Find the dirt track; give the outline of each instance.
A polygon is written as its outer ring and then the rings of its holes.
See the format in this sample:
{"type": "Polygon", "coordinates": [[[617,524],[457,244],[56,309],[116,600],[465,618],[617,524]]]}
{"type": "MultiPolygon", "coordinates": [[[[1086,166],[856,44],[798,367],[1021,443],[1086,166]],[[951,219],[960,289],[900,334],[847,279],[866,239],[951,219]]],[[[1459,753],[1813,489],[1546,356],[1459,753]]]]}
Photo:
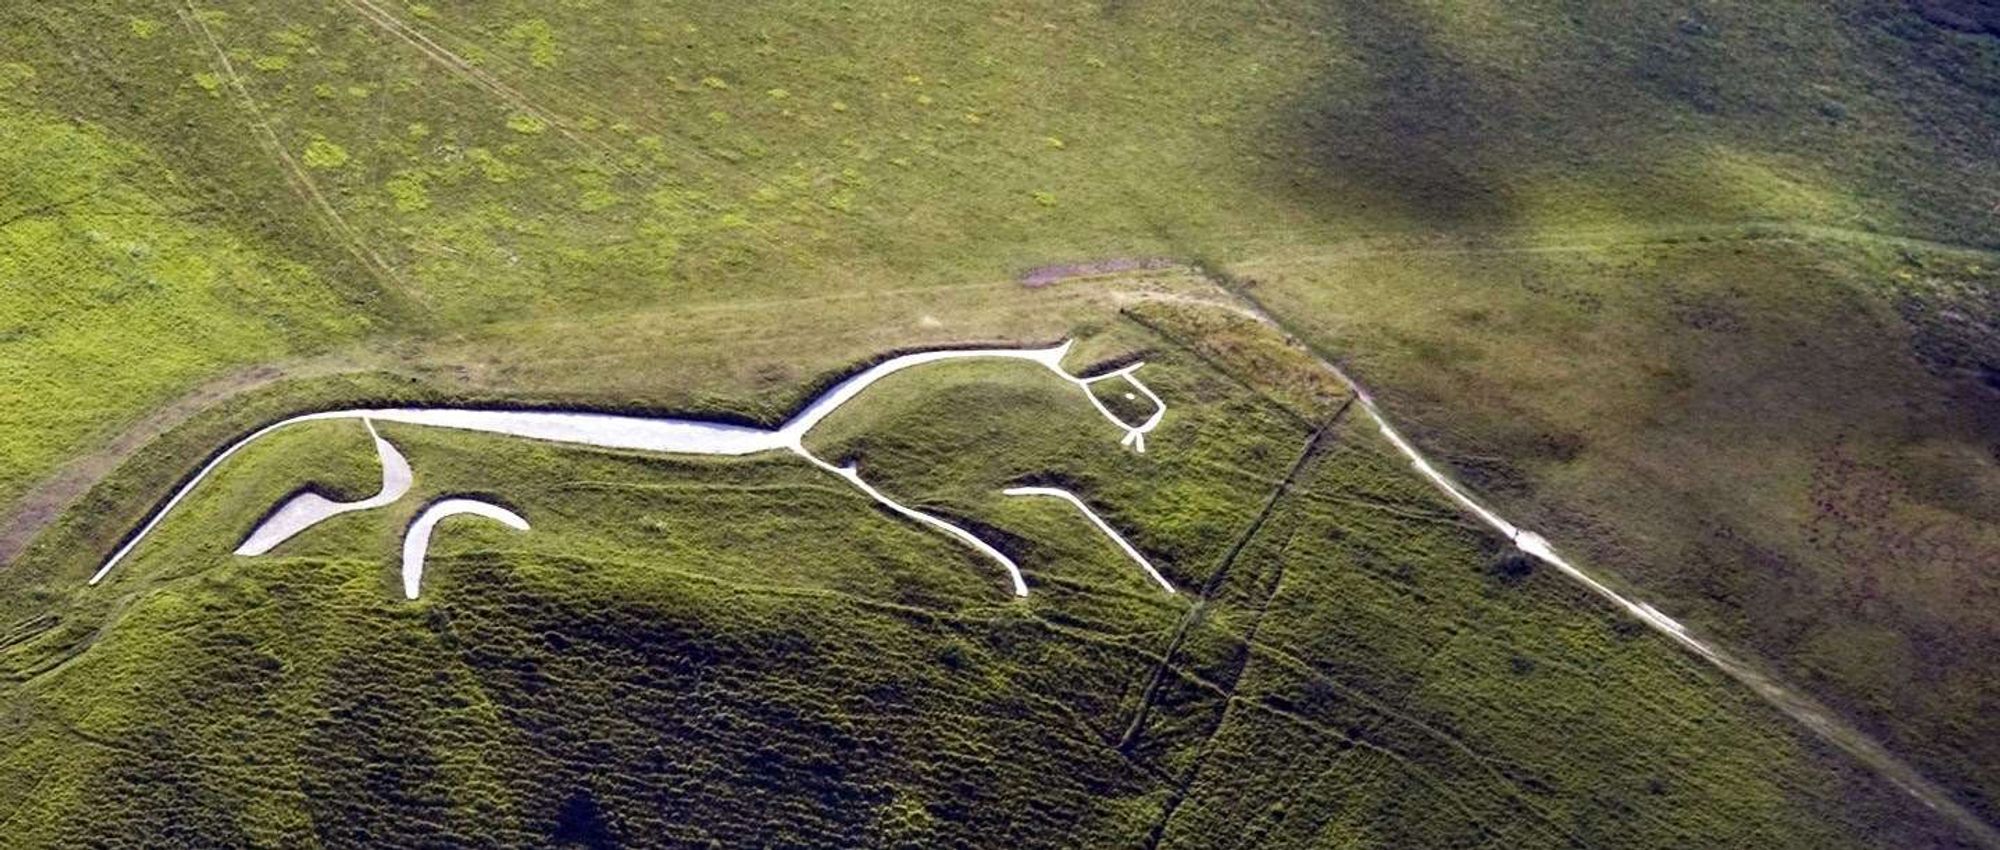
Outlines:
{"type": "Polygon", "coordinates": [[[63,511],[131,457],[147,443],[227,399],[291,377],[324,371],[307,366],[260,365],[213,380],[160,408],[121,431],[101,447],[62,466],[46,478],[27,488],[12,512],[0,518],[0,564],[12,564],[41,531],[54,522],[63,511]]]}

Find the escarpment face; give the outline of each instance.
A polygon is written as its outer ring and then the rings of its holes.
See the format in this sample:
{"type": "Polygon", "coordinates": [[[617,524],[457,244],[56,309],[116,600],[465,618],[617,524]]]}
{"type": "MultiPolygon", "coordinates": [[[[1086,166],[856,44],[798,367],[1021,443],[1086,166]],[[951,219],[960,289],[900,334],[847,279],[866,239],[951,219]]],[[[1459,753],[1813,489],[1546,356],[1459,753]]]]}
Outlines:
{"type": "Polygon", "coordinates": [[[2000,37],[2000,0],[1911,0],[1911,6],[1922,17],[1936,25],[1962,31],[2000,37]]]}

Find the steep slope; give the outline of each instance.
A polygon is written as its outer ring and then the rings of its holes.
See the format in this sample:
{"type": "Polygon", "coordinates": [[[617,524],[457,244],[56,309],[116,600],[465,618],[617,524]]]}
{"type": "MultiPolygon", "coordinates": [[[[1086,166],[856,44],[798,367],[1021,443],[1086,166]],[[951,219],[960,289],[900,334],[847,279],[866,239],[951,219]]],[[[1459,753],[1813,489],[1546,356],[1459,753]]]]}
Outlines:
{"type": "MultiPolygon", "coordinates": [[[[85,1],[0,8],[0,126],[3,130],[0,355],[13,394],[0,423],[0,514],[24,536],[0,610],[27,631],[72,592],[65,582],[220,438],[299,409],[395,398],[775,415],[835,364],[906,345],[978,338],[1047,338],[1108,319],[1029,315],[1062,295],[1008,288],[1023,267],[1110,257],[1175,257],[1234,275],[1300,336],[1353,367],[1458,475],[1592,563],[1820,695],[1997,821],[1992,668],[1999,321],[1992,297],[2000,234],[2000,41],[1982,29],[1981,4],[1889,0],[1630,4],[1401,2],[931,6],[900,3],[414,3],[380,0],[278,4],[85,1]],[[320,365],[282,384],[235,377],[304,357],[320,365]],[[75,458],[88,467],[53,501],[26,498],[75,458]]],[[[1191,823],[1177,815],[1157,828],[1163,842],[1191,823]]]]}
{"type": "Polygon", "coordinates": [[[1204,345],[1185,322],[1159,313],[1092,341],[1100,356],[1143,350],[1147,378],[1174,410],[1146,455],[1130,454],[1080,398],[1029,370],[973,365],[891,378],[824,437],[903,499],[978,525],[1024,562],[1034,594],[1013,602],[991,562],[873,508],[865,497],[797,461],[673,462],[384,425],[417,469],[423,491],[505,499],[533,523],[527,534],[471,523],[443,526],[422,599],[400,600],[388,558],[412,503],[387,516],[343,516],[263,560],[228,558],[233,537],[306,468],[348,490],[372,472],[358,429],[331,424],[247,451],[120,575],[13,630],[4,649],[9,746],[0,765],[0,806],[22,847],[145,841],[180,846],[323,844],[913,846],[1226,846],[1249,837],[1275,843],[1538,847],[1761,843],[1802,847],[1908,844],[1928,834],[1894,790],[1832,767],[1801,731],[1704,666],[1553,576],[1510,568],[1502,543],[1463,524],[1329,394],[1261,396],[1230,377],[1282,350],[1204,345]],[[1168,597],[1072,513],[997,494],[1005,480],[1056,476],[1095,503],[1187,591],[1168,597]]]}
{"type": "Polygon", "coordinates": [[[1987,294],[2000,284],[1987,255],[1772,238],[1751,243],[1607,244],[1576,250],[1558,244],[1381,246],[1334,261],[1266,261],[1240,267],[1253,292],[1326,353],[1346,361],[1462,479],[1596,567],[1627,579],[1662,608],[1762,657],[1783,676],[1828,699],[1894,749],[1916,758],[1989,818],[1996,800],[1994,682],[1985,673],[1998,643],[2000,527],[1991,506],[2000,489],[2000,395],[1984,378],[2000,325],[1987,294]],[[1410,304],[1414,280],[1445,296],[1435,309],[1410,304]]]}

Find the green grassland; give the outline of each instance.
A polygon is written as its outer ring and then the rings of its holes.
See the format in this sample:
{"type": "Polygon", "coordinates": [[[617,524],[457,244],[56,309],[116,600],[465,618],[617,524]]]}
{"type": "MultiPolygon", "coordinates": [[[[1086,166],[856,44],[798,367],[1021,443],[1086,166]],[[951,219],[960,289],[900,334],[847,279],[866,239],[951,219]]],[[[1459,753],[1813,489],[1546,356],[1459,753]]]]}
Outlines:
{"type": "MultiPolygon", "coordinates": [[[[1117,450],[1114,430],[1073,391],[1039,369],[975,364],[899,375],[826,423],[815,448],[851,458],[898,498],[980,526],[1024,564],[1034,594],[1014,601],[994,563],[879,510],[861,493],[795,459],[679,460],[383,425],[417,468],[421,497],[474,493],[513,506],[534,525],[526,534],[467,519],[441,525],[420,601],[401,600],[392,565],[400,531],[422,501],[337,519],[255,562],[225,554],[261,512],[308,477],[330,493],[365,493],[376,468],[355,423],[306,424],[243,452],[101,588],[73,592],[6,636],[8,750],[0,760],[0,808],[20,846],[114,845],[133,836],[184,846],[487,844],[882,846],[1220,846],[1254,838],[1276,846],[1846,846],[1923,837],[1894,792],[1830,766],[1806,736],[1716,673],[1550,574],[1506,569],[1501,543],[1465,524],[1336,402],[1293,408],[1233,378],[1253,357],[1197,357],[1193,349],[1275,350],[1253,338],[1210,344],[1121,321],[1085,343],[1086,357],[1147,356],[1144,376],[1174,411],[1146,456],[1117,450]],[[1062,505],[997,496],[1000,484],[1056,479],[1084,494],[1154,556],[1185,593],[1168,597],[1062,505]]],[[[1155,327],[1205,326],[1153,309],[1155,327]]]]}
{"type": "Polygon", "coordinates": [[[2000,556],[2000,465],[1992,454],[2000,404],[1980,373],[1993,340],[1964,337],[1999,316],[1977,294],[2000,286],[1989,257],[1780,242],[1755,245],[1694,243],[1610,247],[1584,252],[1491,249],[1355,255],[1338,261],[1247,266],[1252,291],[1282,315],[1310,317],[1296,325],[1351,367],[1468,481],[1514,516],[1670,603],[1667,609],[1773,661],[1784,676],[1830,696],[1898,751],[1918,756],[1989,812],[2000,784],[1995,680],[1985,671],[2000,643],[2000,584],[1990,568],[2000,556]],[[1444,310],[1409,304],[1410,292],[1452,288],[1444,310]]]}
{"type": "Polygon", "coordinates": [[[1937,24],[1899,0],[1650,3],[1480,2],[732,3],[76,0],[0,7],[0,540],[6,668],[0,831],[59,846],[154,834],[182,844],[393,841],[669,840],[678,843],[1315,845],[1923,846],[1927,813],[1855,775],[1729,686],[1548,575],[1520,576],[1345,419],[1326,431],[1282,499],[1267,499],[1344,397],[1323,371],[1221,313],[1164,306],[1228,295],[1174,270],[1023,290],[1024,268],[1107,257],[1174,257],[1251,296],[1322,354],[1350,366],[1452,473],[1583,561],[1831,703],[1992,820],[2000,820],[2000,680],[1993,675],[2000,368],[2000,38],[1937,24]],[[854,364],[911,346],[1074,337],[1092,361],[1143,354],[1176,411],[1139,459],[1071,393],[997,366],[900,377],[816,436],[900,493],[979,528],[1022,557],[1038,596],[1009,604],[994,566],[904,526],[801,464],[674,464],[401,430],[432,492],[485,492],[528,513],[529,535],[455,519],[443,527],[434,596],[404,604],[386,567],[406,513],[341,519],[266,565],[228,559],[229,543],[308,468],[325,487],[365,492],[375,470],[354,428],[305,430],[249,454],[117,582],[92,595],[77,584],[173,484],[234,435],[301,410],[386,402],[497,403],[704,414],[771,423],[854,364]],[[1195,596],[1165,601],[1061,504],[995,494],[1018,481],[1071,485],[1096,499],[1195,596]]]}
{"type": "Polygon", "coordinates": [[[368,317],[351,313],[339,294],[304,267],[266,257],[221,228],[199,222],[195,199],[175,187],[145,155],[94,130],[45,116],[0,111],[0,170],[10,175],[0,236],[0,324],[0,373],[6,376],[0,400],[0,501],[13,502],[37,476],[94,438],[114,433],[144,410],[166,403],[189,385],[241,363],[284,359],[367,331],[368,317]]]}

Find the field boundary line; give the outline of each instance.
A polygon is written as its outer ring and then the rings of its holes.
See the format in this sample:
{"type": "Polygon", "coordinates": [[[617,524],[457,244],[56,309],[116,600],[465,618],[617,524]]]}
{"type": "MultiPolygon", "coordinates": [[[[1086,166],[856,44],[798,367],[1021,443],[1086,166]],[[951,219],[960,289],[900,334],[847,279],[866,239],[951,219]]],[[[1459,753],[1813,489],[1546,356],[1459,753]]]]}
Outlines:
{"type": "Polygon", "coordinates": [[[1164,681],[1166,673],[1191,628],[1205,618],[1206,608],[1234,562],[1262,529],[1303,471],[1317,455],[1322,441],[1350,406],[1343,405],[1309,436],[1299,455],[1286,474],[1270,492],[1257,515],[1224,555],[1215,568],[1193,592],[1194,602],[1183,616],[1140,696],[1140,701],[1116,745],[1120,751],[1129,752],[1136,743],[1149,716],[1151,705],[1164,681]]]}

